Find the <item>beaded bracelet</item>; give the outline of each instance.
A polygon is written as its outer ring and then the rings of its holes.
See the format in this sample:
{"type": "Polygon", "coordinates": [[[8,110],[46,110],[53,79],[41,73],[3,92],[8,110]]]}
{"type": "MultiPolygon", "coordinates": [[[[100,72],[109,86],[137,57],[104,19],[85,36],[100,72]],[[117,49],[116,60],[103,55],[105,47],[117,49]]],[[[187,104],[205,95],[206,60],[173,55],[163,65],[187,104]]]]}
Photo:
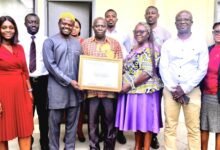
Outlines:
{"type": "Polygon", "coordinates": [[[27,92],[32,92],[34,90],[31,88],[27,90],[29,91],[27,92]]]}

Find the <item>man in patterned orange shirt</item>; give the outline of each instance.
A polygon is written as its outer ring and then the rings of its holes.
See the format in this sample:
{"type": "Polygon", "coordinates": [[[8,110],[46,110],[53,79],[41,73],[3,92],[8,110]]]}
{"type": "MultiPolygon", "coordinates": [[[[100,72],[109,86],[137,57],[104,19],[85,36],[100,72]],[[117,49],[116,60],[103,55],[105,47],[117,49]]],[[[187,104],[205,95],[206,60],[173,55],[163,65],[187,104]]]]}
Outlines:
{"type": "MultiPolygon", "coordinates": [[[[101,119],[103,119],[106,127],[104,139],[104,149],[113,150],[115,146],[116,132],[114,125],[115,117],[114,101],[116,100],[116,93],[112,92],[102,91],[95,91],[90,90],[88,91],[87,92],[87,96],[89,108],[88,113],[89,139],[90,137],[90,150],[93,150],[100,149],[99,142],[99,136],[98,132],[99,124],[98,117],[99,119],[99,110],[101,106],[103,110],[104,111],[104,115],[100,115],[105,117],[101,119]]],[[[99,17],[94,20],[93,25],[93,29],[95,36],[87,39],[82,43],[83,54],[92,56],[110,58],[115,58],[117,59],[122,58],[122,53],[120,45],[117,41],[111,38],[106,36],[107,24],[104,18],[100,17],[99,17]]]]}

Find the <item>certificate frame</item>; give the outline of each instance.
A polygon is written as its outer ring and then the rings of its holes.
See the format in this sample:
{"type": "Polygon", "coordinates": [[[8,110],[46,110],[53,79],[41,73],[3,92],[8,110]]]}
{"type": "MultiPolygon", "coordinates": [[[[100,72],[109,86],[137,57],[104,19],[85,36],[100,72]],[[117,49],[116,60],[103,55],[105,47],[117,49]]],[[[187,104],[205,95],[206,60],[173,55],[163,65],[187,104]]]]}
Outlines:
{"type": "Polygon", "coordinates": [[[123,62],[122,59],[112,59],[100,57],[89,56],[85,55],[80,55],[79,71],[78,78],[78,82],[81,89],[91,90],[102,91],[118,92],[121,90],[122,86],[122,66],[123,62]]]}

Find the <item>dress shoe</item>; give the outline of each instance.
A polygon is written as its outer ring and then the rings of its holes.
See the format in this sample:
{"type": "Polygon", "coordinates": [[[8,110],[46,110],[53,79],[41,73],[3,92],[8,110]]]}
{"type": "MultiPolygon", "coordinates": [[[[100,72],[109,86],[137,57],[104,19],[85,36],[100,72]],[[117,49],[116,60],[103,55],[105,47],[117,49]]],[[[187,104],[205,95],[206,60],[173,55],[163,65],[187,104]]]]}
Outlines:
{"type": "Polygon", "coordinates": [[[41,146],[41,150],[49,150],[49,146],[47,145],[48,146],[45,145],[43,146],[41,146]]]}
{"type": "Polygon", "coordinates": [[[104,140],[104,132],[101,132],[99,135],[99,142],[103,142],[104,140]]]}
{"type": "Polygon", "coordinates": [[[41,146],[41,150],[49,150],[49,139],[43,139],[45,140],[40,139],[39,141],[41,146]]]}
{"type": "Polygon", "coordinates": [[[151,147],[154,149],[159,149],[160,146],[156,135],[153,135],[152,138],[151,143],[151,147]]]}
{"type": "Polygon", "coordinates": [[[84,136],[83,132],[77,132],[79,142],[80,141],[81,142],[85,142],[86,140],[85,136],[84,136]]]}
{"type": "Polygon", "coordinates": [[[121,144],[126,144],[126,139],[122,131],[119,131],[117,134],[117,138],[116,136],[117,141],[121,144]]]}

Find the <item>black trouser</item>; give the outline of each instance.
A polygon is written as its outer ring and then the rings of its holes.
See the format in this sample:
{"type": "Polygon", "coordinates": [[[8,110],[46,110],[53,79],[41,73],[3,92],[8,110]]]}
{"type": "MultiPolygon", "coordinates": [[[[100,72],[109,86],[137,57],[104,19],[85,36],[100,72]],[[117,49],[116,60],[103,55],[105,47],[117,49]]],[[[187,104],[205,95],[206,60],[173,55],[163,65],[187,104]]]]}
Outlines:
{"type": "Polygon", "coordinates": [[[47,110],[48,102],[47,88],[48,80],[48,76],[46,75],[44,76],[34,77],[30,77],[30,80],[31,86],[33,90],[34,104],[33,108],[33,112],[34,114],[35,108],[35,106],[37,111],[39,122],[40,138],[40,142],[41,146],[49,145],[47,144],[49,143],[48,136],[48,128],[49,130],[48,123],[48,108],[47,110]]]}
{"type": "Polygon", "coordinates": [[[101,106],[103,109],[103,115],[101,115],[105,125],[104,150],[114,150],[115,144],[116,135],[116,131],[114,125],[115,120],[114,101],[113,99],[105,98],[100,98],[94,97],[96,98],[90,98],[88,101],[88,105],[89,109],[88,114],[88,124],[89,130],[90,146],[90,150],[98,150],[100,149],[99,142],[99,115],[100,117],[99,110],[101,106]]]}

